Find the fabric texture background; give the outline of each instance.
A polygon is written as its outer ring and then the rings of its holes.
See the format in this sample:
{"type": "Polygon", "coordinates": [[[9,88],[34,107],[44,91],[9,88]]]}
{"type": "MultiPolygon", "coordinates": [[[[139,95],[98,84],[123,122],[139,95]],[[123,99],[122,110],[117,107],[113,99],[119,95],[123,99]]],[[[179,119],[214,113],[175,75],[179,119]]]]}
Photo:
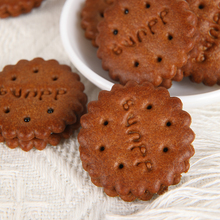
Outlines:
{"type": "MultiPolygon", "coordinates": [[[[13,150],[9,149],[4,143],[0,143],[0,220],[42,219],[99,220],[105,219],[110,220],[130,219],[139,220],[164,219],[168,220],[185,219],[220,219],[220,97],[219,102],[209,106],[188,111],[192,117],[192,128],[196,134],[194,145],[196,152],[191,161],[191,167],[188,173],[183,175],[181,182],[175,186],[171,186],[168,192],[161,196],[156,196],[148,202],[136,201],[129,203],[123,201],[119,198],[111,198],[105,195],[102,189],[95,186],[91,183],[89,175],[83,170],[79,156],[77,137],[78,131],[68,140],[63,140],[57,147],[49,146],[43,151],[33,149],[29,152],[25,152],[18,148],[13,150]]],[[[34,9],[31,13],[14,18],[0,19],[0,71],[6,64],[14,64],[21,59],[31,60],[36,57],[41,57],[45,59],[56,59],[62,64],[70,65],[74,71],[79,73],[82,81],[85,85],[89,101],[97,99],[100,90],[82,76],[71,63],[63,47],[60,36],[59,29],[60,14],[65,0],[45,0],[39,9],[34,9]]]]}

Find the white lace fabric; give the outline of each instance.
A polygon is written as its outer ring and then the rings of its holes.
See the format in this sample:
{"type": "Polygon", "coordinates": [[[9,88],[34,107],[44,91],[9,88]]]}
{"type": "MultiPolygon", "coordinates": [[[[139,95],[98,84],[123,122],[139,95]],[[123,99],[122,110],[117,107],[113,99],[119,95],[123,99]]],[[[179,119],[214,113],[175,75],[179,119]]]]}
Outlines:
{"type": "MultiPolygon", "coordinates": [[[[18,148],[11,150],[4,143],[0,143],[0,220],[42,219],[101,220],[105,219],[110,220],[154,220],[164,219],[168,220],[185,219],[195,219],[220,220],[220,98],[219,102],[203,108],[188,110],[192,117],[192,128],[196,134],[196,138],[193,144],[196,152],[190,161],[191,167],[188,173],[184,174],[179,185],[169,187],[169,191],[161,196],[155,196],[149,201],[136,201],[129,203],[124,201],[117,197],[113,198],[106,196],[102,189],[93,185],[88,174],[83,170],[79,155],[77,138],[78,130],[69,140],[63,140],[57,147],[49,146],[43,151],[33,150],[25,152],[18,148]]],[[[60,14],[65,0],[45,0],[39,9],[34,9],[31,13],[14,18],[0,19],[0,71],[6,64],[14,64],[21,59],[26,59],[30,60],[36,57],[41,57],[45,59],[56,59],[62,64],[70,65],[74,71],[78,72],[72,65],[62,45],[59,32],[59,24],[60,14]]],[[[97,99],[100,90],[81,75],[82,81],[85,85],[89,101],[97,99]]]]}

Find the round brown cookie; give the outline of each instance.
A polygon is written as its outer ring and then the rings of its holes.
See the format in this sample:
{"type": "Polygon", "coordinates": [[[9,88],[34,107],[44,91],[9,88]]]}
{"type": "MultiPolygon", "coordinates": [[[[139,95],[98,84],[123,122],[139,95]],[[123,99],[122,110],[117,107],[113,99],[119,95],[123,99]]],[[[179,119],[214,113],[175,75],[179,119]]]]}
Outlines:
{"type": "Polygon", "coordinates": [[[198,32],[196,36],[196,44],[193,50],[189,54],[188,61],[186,65],[182,69],[185,76],[190,76],[191,81],[198,83],[204,82],[203,83],[208,86],[212,86],[215,84],[220,84],[220,70],[219,66],[220,60],[220,0],[202,0],[204,1],[196,0],[187,0],[189,4],[192,11],[197,15],[198,19],[198,32]]]}
{"type": "Polygon", "coordinates": [[[78,75],[72,72],[69,66],[61,65],[55,60],[51,60],[45,61],[39,57],[31,61],[23,60],[19,61],[16,65],[7,65],[0,74],[0,123],[1,133],[4,139],[12,139],[17,138],[23,141],[29,141],[35,138],[45,140],[53,133],[62,133],[65,129],[67,125],[75,125],[77,122],[77,115],[80,116],[84,113],[86,108],[87,96],[83,93],[84,85],[79,81],[80,79],[78,75]]]}
{"type": "Polygon", "coordinates": [[[0,0],[0,18],[5,18],[11,16],[15,17],[20,15],[21,14],[30,12],[34,7],[38,7],[42,4],[40,3],[44,0],[0,0]]]}
{"type": "Polygon", "coordinates": [[[81,13],[81,19],[82,17],[81,25],[84,30],[85,28],[85,37],[90,40],[92,40],[92,42],[93,46],[97,47],[97,45],[95,42],[96,37],[98,33],[97,26],[100,21],[103,20],[104,14],[105,9],[114,3],[115,0],[86,0],[85,5],[81,13]]]}
{"type": "Polygon", "coordinates": [[[156,88],[151,84],[146,82],[141,85],[131,81],[124,86],[118,84],[113,86],[111,92],[101,91],[99,95],[98,101],[90,102],[88,106],[88,113],[81,117],[81,122],[82,128],[79,133],[78,138],[80,145],[80,155],[84,169],[89,172],[92,181],[95,185],[104,187],[104,191],[110,196],[115,196],[119,195],[124,201],[131,201],[137,198],[143,200],[149,200],[155,193],[160,194],[164,192],[170,185],[179,183],[182,172],[187,172],[189,168],[189,159],[194,155],[194,149],[191,144],[194,139],[194,133],[189,127],[191,122],[191,118],[189,114],[182,110],[182,104],[179,98],[171,98],[167,89],[161,87],[156,88]]]}
{"type": "Polygon", "coordinates": [[[98,52],[98,56],[102,61],[102,65],[105,70],[109,70],[111,78],[118,81],[122,84],[124,84],[131,79],[140,83],[148,81],[159,87],[163,80],[170,80],[175,76],[177,69],[182,67],[187,61],[187,55],[194,45],[194,36],[196,29],[197,18],[189,9],[188,3],[183,0],[158,0],[142,0],[138,1],[134,0],[117,0],[113,6],[105,10],[105,18],[99,23],[98,27],[99,33],[97,37],[96,42],[99,47],[98,52]]]}

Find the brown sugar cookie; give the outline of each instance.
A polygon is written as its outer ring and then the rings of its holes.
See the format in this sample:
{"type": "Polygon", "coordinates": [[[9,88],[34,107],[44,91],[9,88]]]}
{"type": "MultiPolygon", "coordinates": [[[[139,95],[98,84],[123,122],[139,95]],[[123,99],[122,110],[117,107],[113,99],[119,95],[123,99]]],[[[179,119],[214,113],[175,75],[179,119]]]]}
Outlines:
{"type": "Polygon", "coordinates": [[[82,10],[81,15],[82,20],[81,21],[81,25],[84,30],[85,28],[85,37],[90,40],[92,40],[92,42],[93,46],[97,47],[97,45],[95,42],[96,37],[98,33],[97,26],[100,21],[103,20],[104,16],[104,12],[106,8],[113,4],[115,0],[86,0],[85,5],[82,10]]]}
{"type": "Polygon", "coordinates": [[[40,3],[44,0],[0,0],[0,18],[5,18],[11,16],[15,17],[20,15],[21,14],[30,12],[34,7],[38,7],[42,4],[40,3]]]}
{"type": "Polygon", "coordinates": [[[158,1],[154,0],[142,0],[138,1],[134,0],[117,0],[113,6],[106,9],[104,19],[99,23],[98,27],[99,33],[97,37],[96,42],[99,48],[97,55],[102,61],[102,65],[105,70],[109,70],[111,78],[118,81],[122,84],[124,84],[131,79],[140,83],[147,81],[151,82],[155,86],[159,86],[163,80],[170,80],[176,75],[177,69],[182,67],[187,61],[187,55],[192,49],[194,45],[194,36],[196,29],[197,20],[195,15],[190,11],[188,3],[183,0],[162,0],[158,1]]]}
{"type": "Polygon", "coordinates": [[[193,50],[190,52],[187,64],[182,68],[185,76],[190,76],[191,81],[198,83],[204,82],[203,83],[208,86],[212,86],[216,84],[220,85],[220,70],[219,66],[220,62],[220,0],[205,0],[201,1],[197,0],[186,0],[189,4],[192,11],[197,15],[198,19],[198,23],[197,28],[198,28],[198,32],[196,36],[196,44],[193,50]]]}
{"type": "Polygon", "coordinates": [[[36,138],[36,139],[47,140],[53,133],[63,133],[68,125],[71,125],[78,129],[79,125],[79,118],[86,110],[87,97],[83,92],[84,86],[79,80],[79,76],[71,71],[70,67],[65,65],[60,65],[57,61],[53,60],[44,61],[42,58],[36,58],[31,61],[23,60],[19,61],[16,65],[7,65],[0,74],[0,127],[1,135],[0,139],[11,140],[16,138],[22,141],[30,141],[36,138]]]}
{"type": "Polygon", "coordinates": [[[119,196],[126,201],[132,201],[137,198],[143,200],[149,200],[155,193],[160,194],[167,190],[168,186],[179,183],[182,172],[187,172],[189,168],[189,159],[194,155],[194,149],[191,144],[194,139],[194,133],[190,128],[191,118],[189,114],[182,110],[182,104],[179,98],[171,98],[167,89],[161,87],[156,88],[151,84],[146,82],[140,85],[130,80],[125,86],[117,84],[113,86],[111,91],[101,91],[98,100],[88,103],[88,113],[81,117],[81,122],[82,128],[79,133],[78,138],[80,145],[80,155],[83,167],[91,175],[91,180],[95,185],[103,187],[106,194],[110,196],[119,196]]]}

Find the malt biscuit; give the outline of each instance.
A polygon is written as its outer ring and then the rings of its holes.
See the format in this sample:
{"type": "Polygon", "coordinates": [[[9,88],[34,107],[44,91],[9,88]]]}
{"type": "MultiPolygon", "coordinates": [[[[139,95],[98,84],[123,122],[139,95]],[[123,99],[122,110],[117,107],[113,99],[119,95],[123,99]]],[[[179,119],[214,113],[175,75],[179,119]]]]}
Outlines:
{"type": "Polygon", "coordinates": [[[219,66],[220,60],[220,0],[205,0],[201,1],[197,0],[187,0],[192,11],[197,15],[198,19],[198,23],[197,27],[198,31],[196,35],[196,43],[194,48],[189,54],[188,61],[186,65],[182,69],[185,76],[190,76],[191,81],[198,83],[204,82],[202,83],[208,86],[212,86],[216,84],[220,85],[220,70],[219,66]]]}
{"type": "Polygon", "coordinates": [[[124,86],[118,84],[113,86],[111,91],[101,91],[98,100],[88,103],[88,113],[81,117],[81,124],[82,128],[78,136],[80,155],[83,167],[88,172],[91,177],[91,181],[96,185],[104,188],[105,193],[110,196],[119,196],[126,201],[132,201],[137,198],[143,200],[149,200],[155,193],[160,194],[166,191],[170,185],[178,184],[180,180],[182,172],[187,172],[189,168],[189,159],[194,155],[194,149],[191,144],[194,139],[194,133],[190,128],[191,118],[189,114],[182,110],[182,104],[179,98],[170,97],[167,89],[161,87],[156,88],[150,83],[146,82],[140,85],[135,82],[130,81],[124,86]]]}
{"type": "Polygon", "coordinates": [[[97,26],[100,21],[103,20],[104,14],[105,9],[114,3],[115,0],[86,0],[85,5],[82,10],[81,15],[82,20],[81,21],[81,25],[84,30],[85,28],[85,37],[90,40],[92,40],[92,42],[93,46],[97,47],[97,45],[95,42],[96,37],[98,33],[97,26]]]}
{"type": "Polygon", "coordinates": [[[45,61],[40,58],[36,58],[31,61],[23,60],[19,61],[16,65],[7,65],[0,74],[0,121],[1,135],[0,139],[8,140],[17,139],[21,141],[30,141],[34,139],[47,140],[52,134],[63,133],[67,126],[70,125],[74,126],[75,128],[79,127],[79,118],[86,110],[87,96],[83,93],[84,85],[79,81],[80,79],[78,75],[72,72],[69,66],[61,65],[56,60],[51,60],[45,61]]]}
{"type": "Polygon", "coordinates": [[[11,16],[15,17],[20,15],[21,14],[25,13],[29,13],[33,8],[38,7],[42,4],[40,3],[44,0],[0,0],[0,18],[5,18],[11,16]]]}
{"type": "Polygon", "coordinates": [[[186,64],[188,51],[191,51],[194,45],[194,36],[196,29],[197,20],[195,15],[190,11],[188,3],[183,0],[163,0],[159,1],[153,0],[142,0],[138,1],[134,0],[117,0],[113,6],[106,9],[104,19],[99,23],[98,27],[99,33],[96,39],[98,47],[98,56],[102,61],[103,68],[109,72],[111,78],[124,84],[131,79],[139,83],[146,81],[150,82],[155,86],[159,86],[163,80],[169,81],[176,75],[177,69],[186,64]]]}

